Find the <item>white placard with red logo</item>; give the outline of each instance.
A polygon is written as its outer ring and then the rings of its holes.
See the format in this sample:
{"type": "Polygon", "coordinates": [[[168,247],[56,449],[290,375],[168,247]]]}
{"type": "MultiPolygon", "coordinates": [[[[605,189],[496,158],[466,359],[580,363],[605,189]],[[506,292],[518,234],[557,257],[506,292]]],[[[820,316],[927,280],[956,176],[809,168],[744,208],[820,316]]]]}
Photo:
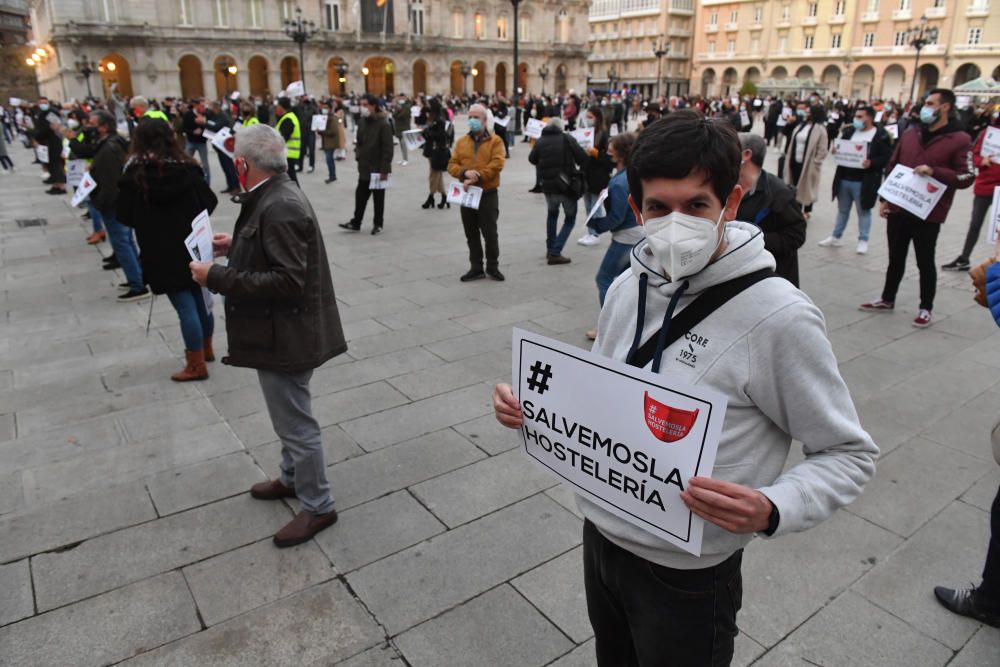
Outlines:
{"type": "Polygon", "coordinates": [[[537,139],[540,138],[542,132],[546,124],[540,120],[533,118],[527,120],[524,130],[525,137],[537,139]]]}
{"type": "Polygon", "coordinates": [[[539,335],[515,328],[513,332],[512,365],[513,385],[525,415],[520,435],[525,454],[580,496],[661,539],[700,556],[704,521],[688,509],[679,496],[693,476],[711,476],[728,401],[720,393],[624,364],[539,335]]]}
{"type": "Polygon", "coordinates": [[[878,192],[882,198],[922,219],[926,219],[944,194],[947,186],[933,178],[918,175],[909,167],[898,164],[884,181],[878,192]]]}
{"type": "Polygon", "coordinates": [[[579,128],[569,133],[585,151],[593,147],[594,143],[594,128],[589,127],[587,128],[579,128]]]}
{"type": "Polygon", "coordinates": [[[77,187],[81,182],[88,166],[86,161],[82,159],[74,159],[66,161],[66,168],[67,184],[73,187],[77,187]]]}
{"type": "Polygon", "coordinates": [[[326,130],[327,126],[328,116],[324,113],[319,113],[312,116],[311,125],[311,131],[317,131],[321,132],[326,130]]]}
{"type": "Polygon", "coordinates": [[[426,142],[426,140],[421,129],[403,131],[402,136],[408,150],[415,151],[421,149],[426,142]]]}
{"type": "Polygon", "coordinates": [[[235,145],[235,135],[230,128],[224,126],[214,133],[211,139],[212,145],[227,155],[231,159],[233,158],[235,145]]]}
{"type": "Polygon", "coordinates": [[[752,125],[750,117],[748,113],[745,109],[741,109],[740,112],[741,126],[744,127],[752,125]]]}
{"type": "Polygon", "coordinates": [[[846,139],[836,139],[834,145],[835,149],[834,156],[834,160],[837,165],[849,168],[864,169],[863,163],[868,159],[869,143],[865,141],[853,141],[846,139]]]}
{"type": "Polygon", "coordinates": [[[994,190],[992,203],[989,214],[987,240],[990,245],[996,245],[998,237],[998,233],[1000,233],[1000,186],[996,186],[994,190]]]}
{"type": "Polygon", "coordinates": [[[466,190],[461,183],[454,181],[449,186],[447,193],[447,202],[457,204],[462,207],[478,210],[480,206],[483,189],[477,186],[469,186],[466,190]]]}
{"type": "Polygon", "coordinates": [[[1000,158],[1000,128],[993,127],[986,128],[980,152],[981,156],[989,156],[992,158],[1000,158]]]}
{"type": "Polygon", "coordinates": [[[71,206],[75,207],[82,203],[97,186],[96,182],[89,172],[84,173],[75,191],[71,200],[71,206]]]}
{"type": "Polygon", "coordinates": [[[884,128],[888,134],[894,141],[899,139],[899,126],[895,123],[884,125],[884,128]]]}

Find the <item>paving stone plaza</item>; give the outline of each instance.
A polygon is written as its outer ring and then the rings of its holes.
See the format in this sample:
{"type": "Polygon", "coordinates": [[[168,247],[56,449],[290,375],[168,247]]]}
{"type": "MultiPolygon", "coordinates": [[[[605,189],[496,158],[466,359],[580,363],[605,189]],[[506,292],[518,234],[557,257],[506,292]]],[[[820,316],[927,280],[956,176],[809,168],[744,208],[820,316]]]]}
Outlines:
{"type": "MultiPolygon", "coordinates": [[[[315,372],[312,387],[340,521],[307,544],[279,551],[270,536],[298,511],[295,502],[257,502],[246,492],[252,483],[277,475],[280,452],[254,372],[213,363],[206,382],[177,384],[168,377],[184,365],[178,318],[165,297],[156,299],[147,336],[148,302],[115,304],[120,273],[101,271],[99,254],[111,249],[86,245],[87,224],[65,197],[46,196],[28,151],[10,147],[18,172],[0,178],[0,665],[335,665],[343,667],[543,666],[586,667],[595,664],[583,589],[581,519],[571,495],[518,451],[516,435],[495,423],[490,398],[492,384],[510,377],[511,329],[515,325],[582,347],[599,311],[593,277],[605,249],[567,245],[572,265],[547,266],[543,198],[527,192],[534,180],[525,144],[517,144],[501,178],[501,267],[508,281],[458,282],[468,260],[458,210],[422,210],[428,166],[420,156],[394,172],[383,235],[370,237],[371,208],[359,235],[336,228],[350,217],[356,174],[353,161],[337,162],[338,181],[326,186],[323,160],[300,179],[321,220],[350,351],[315,372]],[[45,218],[46,226],[20,228],[16,219],[45,218]]],[[[1000,333],[987,311],[974,303],[966,274],[941,273],[933,326],[915,330],[917,279],[912,255],[895,314],[860,313],[856,304],[879,295],[887,259],[884,221],[875,216],[870,255],[815,245],[831,231],[836,208],[824,197],[816,208],[800,258],[803,289],[824,311],[831,340],[864,425],[882,450],[876,476],[859,501],[812,531],[750,544],[744,558],[744,598],[735,666],[998,667],[1000,631],[946,612],[933,598],[933,586],[978,583],[988,539],[988,509],[1000,479],[988,442],[1000,399],[1000,333]]],[[[939,264],[955,258],[965,234],[973,196],[961,191],[937,246],[939,264]]],[[[231,231],[238,208],[226,199],[212,218],[217,231],[231,231]]],[[[834,168],[828,159],[820,191],[828,193],[834,168]]],[[[213,188],[223,185],[221,169],[212,157],[213,188]]],[[[984,260],[990,249],[980,244],[972,261],[984,260]]],[[[845,239],[857,235],[854,216],[845,239]]]]}

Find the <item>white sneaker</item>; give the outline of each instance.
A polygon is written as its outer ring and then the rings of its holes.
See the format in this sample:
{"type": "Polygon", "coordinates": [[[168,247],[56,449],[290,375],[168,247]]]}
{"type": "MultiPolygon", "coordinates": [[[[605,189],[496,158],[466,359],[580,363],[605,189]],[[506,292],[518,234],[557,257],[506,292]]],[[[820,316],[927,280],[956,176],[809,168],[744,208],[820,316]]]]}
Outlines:
{"type": "Polygon", "coordinates": [[[408,161],[407,160],[403,160],[398,163],[402,166],[406,166],[408,165],[408,161]]]}
{"type": "Polygon", "coordinates": [[[839,247],[843,245],[842,240],[833,236],[830,236],[825,239],[819,242],[818,245],[822,247],[839,247]]]}
{"type": "Polygon", "coordinates": [[[863,240],[858,242],[856,253],[862,255],[868,254],[869,246],[868,241],[863,240]]]}
{"type": "Polygon", "coordinates": [[[585,246],[594,246],[600,244],[600,239],[598,235],[588,233],[582,237],[578,239],[577,244],[585,246]]]}

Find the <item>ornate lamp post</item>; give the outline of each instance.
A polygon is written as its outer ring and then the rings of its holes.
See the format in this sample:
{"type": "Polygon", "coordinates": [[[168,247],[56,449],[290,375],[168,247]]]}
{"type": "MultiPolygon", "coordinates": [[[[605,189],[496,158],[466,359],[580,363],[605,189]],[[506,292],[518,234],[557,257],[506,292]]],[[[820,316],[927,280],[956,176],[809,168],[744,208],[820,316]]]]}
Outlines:
{"type": "Polygon", "coordinates": [[[655,47],[654,46],[653,52],[658,61],[657,76],[657,98],[659,98],[661,94],[662,70],[662,58],[670,52],[670,45],[659,41],[655,47]]]}
{"type": "Polygon", "coordinates": [[[928,20],[925,15],[922,15],[918,25],[910,28],[906,31],[910,46],[914,47],[916,51],[914,70],[910,98],[911,103],[915,98],[917,81],[919,76],[919,65],[920,51],[927,45],[936,43],[938,38],[939,32],[938,28],[934,27],[927,28],[928,20]]]}
{"type": "Polygon", "coordinates": [[[463,95],[467,95],[467,79],[469,75],[473,69],[467,62],[463,61],[460,67],[460,72],[463,78],[463,95]]]}
{"type": "Polygon", "coordinates": [[[300,75],[303,85],[303,94],[306,93],[304,57],[304,44],[318,32],[317,28],[314,21],[310,20],[304,20],[301,7],[296,7],[295,14],[295,19],[285,21],[284,24],[286,35],[299,45],[299,61],[300,75]]]}
{"type": "Polygon", "coordinates": [[[220,63],[219,71],[223,78],[225,83],[225,92],[227,96],[231,93],[230,80],[231,76],[235,81],[235,77],[238,71],[238,67],[232,61],[220,63]]]}
{"type": "Polygon", "coordinates": [[[83,56],[74,64],[79,74],[84,77],[86,83],[88,99],[92,97],[92,92],[89,80],[91,75],[97,71],[98,66],[96,62],[88,60],[86,57],[83,56]]]}
{"type": "Polygon", "coordinates": [[[340,89],[340,93],[344,94],[346,90],[346,76],[349,70],[348,64],[344,62],[338,62],[334,67],[338,74],[338,81],[340,89]]]}
{"type": "Polygon", "coordinates": [[[538,73],[542,80],[542,95],[545,96],[545,82],[550,72],[548,66],[544,64],[539,68],[538,73]]]}

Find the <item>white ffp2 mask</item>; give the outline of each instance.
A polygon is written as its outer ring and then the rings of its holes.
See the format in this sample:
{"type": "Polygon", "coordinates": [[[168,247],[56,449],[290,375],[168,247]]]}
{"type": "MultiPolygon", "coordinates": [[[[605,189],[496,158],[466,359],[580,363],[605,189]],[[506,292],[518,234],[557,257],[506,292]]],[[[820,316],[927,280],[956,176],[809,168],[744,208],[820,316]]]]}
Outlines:
{"type": "Polygon", "coordinates": [[[674,212],[662,217],[646,220],[643,225],[650,249],[655,257],[659,260],[670,279],[675,281],[696,274],[706,267],[721,242],[717,232],[725,212],[724,208],[715,222],[710,219],[674,212]]]}

